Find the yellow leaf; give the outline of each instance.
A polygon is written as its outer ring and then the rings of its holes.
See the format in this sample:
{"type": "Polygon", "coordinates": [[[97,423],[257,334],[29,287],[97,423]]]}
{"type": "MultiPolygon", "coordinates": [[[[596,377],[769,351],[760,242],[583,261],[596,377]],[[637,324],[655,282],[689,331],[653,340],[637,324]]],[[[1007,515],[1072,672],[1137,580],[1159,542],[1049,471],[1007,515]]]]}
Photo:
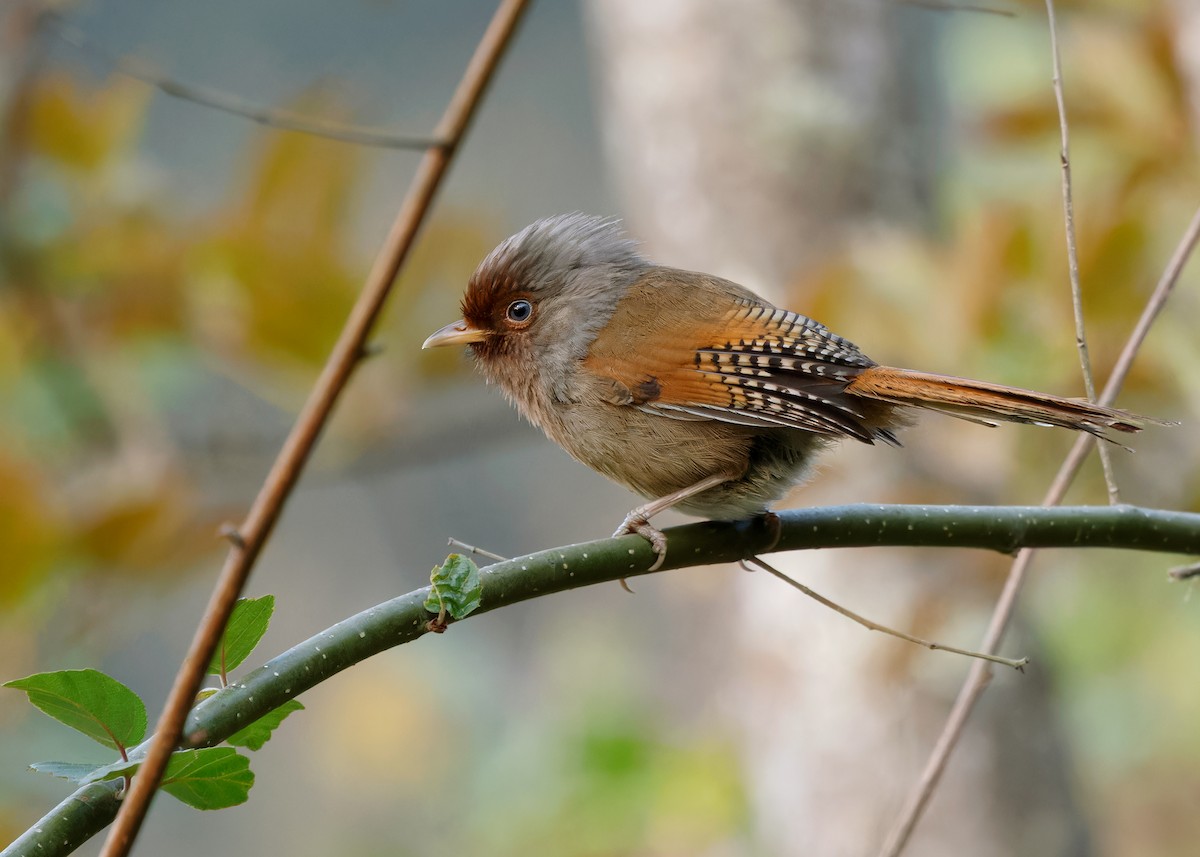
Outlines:
{"type": "Polygon", "coordinates": [[[88,89],[65,73],[57,72],[46,75],[36,84],[31,95],[27,143],[34,150],[70,166],[85,170],[94,170],[117,152],[127,147],[133,136],[139,129],[148,99],[148,88],[123,80],[98,89],[88,89]]]}

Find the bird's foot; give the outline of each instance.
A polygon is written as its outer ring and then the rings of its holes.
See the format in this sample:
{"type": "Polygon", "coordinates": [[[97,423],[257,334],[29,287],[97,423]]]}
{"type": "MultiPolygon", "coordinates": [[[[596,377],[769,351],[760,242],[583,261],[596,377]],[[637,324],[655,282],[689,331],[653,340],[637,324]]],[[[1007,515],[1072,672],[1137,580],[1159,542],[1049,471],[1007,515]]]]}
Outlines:
{"type": "MultiPolygon", "coordinates": [[[[640,535],[648,541],[657,558],[648,571],[657,571],[662,565],[665,560],[667,547],[667,539],[664,533],[651,525],[641,509],[635,509],[629,513],[613,535],[615,537],[632,534],[640,535]]],[[[622,580],[622,584],[628,590],[627,586],[622,580]]]]}

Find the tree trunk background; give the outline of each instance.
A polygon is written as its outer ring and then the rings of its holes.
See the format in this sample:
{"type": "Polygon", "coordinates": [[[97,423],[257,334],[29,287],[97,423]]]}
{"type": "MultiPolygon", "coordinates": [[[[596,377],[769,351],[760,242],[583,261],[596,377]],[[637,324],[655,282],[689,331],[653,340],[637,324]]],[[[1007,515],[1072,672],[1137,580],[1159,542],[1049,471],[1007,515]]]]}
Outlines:
{"type": "MultiPolygon", "coordinates": [[[[593,0],[587,5],[608,155],[623,196],[630,230],[661,263],[703,270],[742,282],[773,302],[806,312],[811,278],[833,254],[881,228],[929,229],[942,130],[936,51],[939,15],[895,3],[860,0],[593,0]]],[[[759,573],[736,583],[741,607],[735,623],[726,622],[729,673],[697,690],[726,711],[739,733],[756,840],[778,855],[862,855],[876,852],[923,765],[969,665],[966,660],[921,649],[862,629],[759,573]]],[[[1090,848],[1071,793],[1071,770],[1053,712],[1046,674],[1035,668],[1026,677],[1000,671],[973,720],[908,853],[926,855],[1086,854],[1090,848]]],[[[777,556],[779,566],[833,599],[877,621],[930,638],[971,647],[981,636],[1003,563],[959,555],[890,551],[777,556]]],[[[821,474],[792,504],[913,499],[904,488],[920,480],[910,452],[846,446],[828,455],[821,474]]],[[[1032,655],[1033,641],[1016,634],[1008,650],[1032,655]]],[[[921,426],[922,431],[982,432],[969,426],[921,426]]],[[[896,325],[926,326],[916,317],[891,320],[896,325]]]]}

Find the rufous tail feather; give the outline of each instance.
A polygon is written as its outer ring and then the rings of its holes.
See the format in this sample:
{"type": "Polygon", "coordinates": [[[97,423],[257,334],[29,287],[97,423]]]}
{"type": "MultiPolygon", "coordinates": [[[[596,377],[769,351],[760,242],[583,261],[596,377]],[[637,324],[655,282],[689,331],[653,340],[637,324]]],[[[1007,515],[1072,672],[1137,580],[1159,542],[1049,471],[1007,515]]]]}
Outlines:
{"type": "Polygon", "coordinates": [[[846,388],[847,393],[900,405],[930,409],[973,421],[994,425],[994,420],[1062,427],[1087,432],[1099,438],[1110,440],[1104,432],[1109,429],[1127,433],[1140,432],[1143,423],[1159,422],[1124,411],[1093,404],[1085,400],[1067,398],[985,382],[876,365],[863,371],[846,388]]]}

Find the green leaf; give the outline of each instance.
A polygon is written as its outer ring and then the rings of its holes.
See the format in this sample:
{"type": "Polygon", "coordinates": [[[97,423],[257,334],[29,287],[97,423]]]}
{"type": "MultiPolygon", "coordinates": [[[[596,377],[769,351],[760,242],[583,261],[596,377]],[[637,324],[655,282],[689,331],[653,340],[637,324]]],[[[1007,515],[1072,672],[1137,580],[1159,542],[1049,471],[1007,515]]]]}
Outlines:
{"type": "Polygon", "coordinates": [[[84,785],[96,782],[109,780],[124,776],[132,776],[140,766],[141,760],[131,761],[122,759],[103,766],[94,767],[87,774],[80,778],[79,782],[84,785]]]}
{"type": "Polygon", "coordinates": [[[270,738],[273,732],[289,714],[295,711],[303,710],[304,706],[296,700],[289,700],[282,705],[269,712],[254,722],[230,736],[227,740],[229,744],[246,748],[255,751],[259,750],[270,738]]]}
{"type": "MultiPolygon", "coordinates": [[[[160,788],[182,802],[197,809],[208,810],[220,809],[244,803],[254,782],[254,775],[249,766],[249,759],[230,747],[215,747],[194,750],[178,751],[171,756],[160,788]]],[[[133,762],[119,762],[94,771],[85,781],[91,782],[135,775],[141,764],[141,760],[133,762]]]]}
{"type": "Polygon", "coordinates": [[[452,553],[447,558],[444,564],[433,569],[431,573],[431,592],[424,604],[425,609],[432,613],[441,613],[444,609],[452,617],[457,620],[464,618],[480,606],[482,593],[482,581],[477,566],[468,558],[461,555],[452,553]]]}
{"type": "Polygon", "coordinates": [[[208,667],[208,673],[221,675],[236,668],[250,655],[267,630],[274,607],[274,595],[267,595],[257,599],[247,598],[239,599],[232,612],[221,640],[208,667]]]}
{"type": "Polygon", "coordinates": [[[31,763],[29,767],[36,771],[80,783],[99,768],[95,763],[79,763],[46,761],[31,763]]]}
{"type": "Polygon", "coordinates": [[[145,706],[135,693],[117,680],[97,670],[84,669],[41,673],[6,682],[3,686],[25,691],[31,703],[50,716],[106,746],[117,751],[142,741],[148,724],[145,706]]]}
{"type": "Polygon", "coordinates": [[[173,755],[162,784],[162,789],[187,805],[204,810],[220,809],[244,803],[254,782],[254,775],[249,766],[249,759],[230,747],[215,747],[179,752],[173,755]]]}

